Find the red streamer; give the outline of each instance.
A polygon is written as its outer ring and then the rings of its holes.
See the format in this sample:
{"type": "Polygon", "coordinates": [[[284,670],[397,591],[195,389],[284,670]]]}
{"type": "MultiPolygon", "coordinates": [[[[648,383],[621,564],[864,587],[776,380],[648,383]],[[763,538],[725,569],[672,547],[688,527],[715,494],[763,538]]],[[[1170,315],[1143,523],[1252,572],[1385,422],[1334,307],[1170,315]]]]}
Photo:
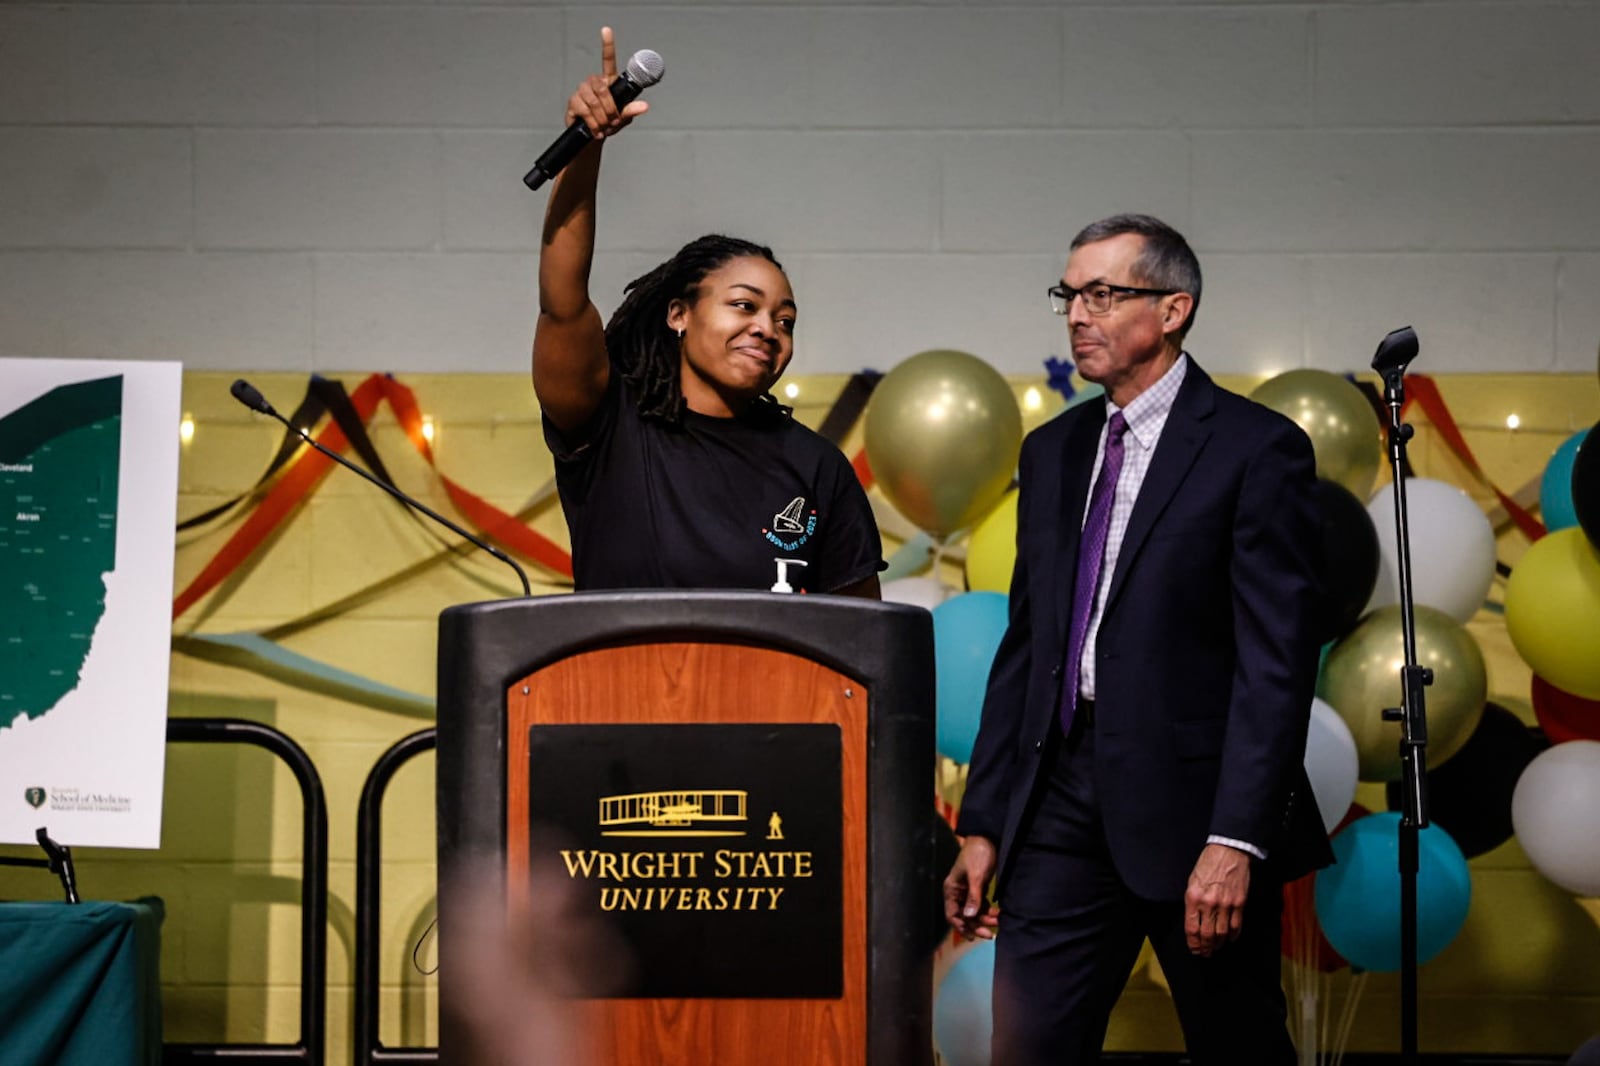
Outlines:
{"type": "MultiPolygon", "coordinates": [[[[234,534],[174,601],[173,618],[179,618],[198,600],[233,573],[252,554],[298,505],[334,464],[333,460],[312,449],[293,463],[234,534]]],[[[380,379],[374,375],[363,382],[351,395],[351,401],[364,423],[370,419],[381,396],[380,379]]],[[[316,438],[319,444],[341,454],[349,442],[337,424],[329,424],[316,438]]]]}
{"type": "Polygon", "coordinates": [[[865,449],[863,447],[850,462],[864,490],[870,489],[874,483],[875,477],[872,471],[865,449]]]}
{"type": "Polygon", "coordinates": [[[1513,521],[1530,540],[1537,540],[1547,533],[1545,526],[1522,506],[1492,483],[1477,461],[1448,408],[1433,379],[1426,375],[1405,375],[1407,408],[1414,401],[1421,407],[1447,444],[1463,462],[1480,483],[1492,491],[1513,521]]]}
{"type": "MultiPolygon", "coordinates": [[[[246,520],[193,580],[174,598],[174,620],[241,566],[305,499],[335,462],[312,449],[290,466],[246,520]]],[[[570,555],[557,544],[439,473],[450,499],[474,525],[493,539],[565,577],[572,577],[570,555]]],[[[369,422],[379,403],[386,400],[415,447],[437,474],[438,469],[422,428],[422,420],[413,391],[388,376],[374,374],[365,379],[349,396],[363,426],[369,422]]],[[[350,443],[337,424],[329,424],[315,439],[326,448],[342,454],[350,443]]]]}
{"type": "MultiPolygon", "coordinates": [[[[570,555],[551,540],[464,488],[440,472],[441,481],[455,506],[486,535],[513,550],[568,578],[573,575],[570,555]]],[[[380,379],[386,399],[413,445],[428,463],[438,473],[430,445],[423,433],[421,415],[412,390],[390,377],[380,379]]]]}

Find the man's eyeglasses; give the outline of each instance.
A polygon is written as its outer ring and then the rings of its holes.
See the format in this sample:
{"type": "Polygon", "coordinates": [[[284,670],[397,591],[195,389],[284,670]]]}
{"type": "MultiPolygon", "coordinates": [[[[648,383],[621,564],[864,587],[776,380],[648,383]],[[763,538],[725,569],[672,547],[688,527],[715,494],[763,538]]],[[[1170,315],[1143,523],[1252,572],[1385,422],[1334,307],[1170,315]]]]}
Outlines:
{"type": "Polygon", "coordinates": [[[1101,282],[1094,282],[1081,289],[1073,289],[1059,283],[1047,289],[1052,311],[1058,315],[1067,315],[1075,298],[1082,296],[1087,312],[1096,316],[1109,313],[1118,297],[1135,296],[1162,296],[1175,294],[1178,290],[1160,289],[1125,286],[1101,282]]]}

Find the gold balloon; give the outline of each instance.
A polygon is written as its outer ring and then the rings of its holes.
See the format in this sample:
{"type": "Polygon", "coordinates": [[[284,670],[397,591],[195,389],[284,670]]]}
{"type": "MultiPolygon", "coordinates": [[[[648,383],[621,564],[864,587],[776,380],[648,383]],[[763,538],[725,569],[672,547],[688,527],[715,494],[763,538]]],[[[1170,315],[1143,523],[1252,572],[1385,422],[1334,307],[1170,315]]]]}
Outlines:
{"type": "MultiPolygon", "coordinates": [[[[1348,724],[1358,749],[1359,776],[1362,781],[1392,781],[1401,778],[1400,723],[1382,720],[1383,709],[1401,706],[1401,670],[1405,662],[1400,606],[1392,605],[1373,610],[1329,651],[1317,692],[1348,724]]],[[[1415,614],[1417,663],[1433,671],[1434,683],[1423,690],[1427,729],[1427,766],[1436,767],[1458,751],[1475,731],[1487,697],[1486,667],[1482,652],[1465,628],[1444,612],[1418,604],[1415,614]]]]}
{"type": "Polygon", "coordinates": [[[1278,375],[1257,386],[1250,398],[1294,420],[1310,437],[1316,458],[1316,471],[1319,477],[1335,481],[1366,502],[1371,495],[1384,454],[1384,444],[1378,416],[1359,388],[1339,375],[1316,369],[1295,369],[1278,375]]]}
{"type": "Polygon", "coordinates": [[[1021,440],[1021,414],[1013,391],[1000,374],[977,357],[960,351],[934,350],[911,356],[885,375],[872,394],[865,420],[864,445],[876,482],[893,505],[920,528],[939,539],[966,528],[990,510],[1009,486],[1016,468],[1021,440]]]}

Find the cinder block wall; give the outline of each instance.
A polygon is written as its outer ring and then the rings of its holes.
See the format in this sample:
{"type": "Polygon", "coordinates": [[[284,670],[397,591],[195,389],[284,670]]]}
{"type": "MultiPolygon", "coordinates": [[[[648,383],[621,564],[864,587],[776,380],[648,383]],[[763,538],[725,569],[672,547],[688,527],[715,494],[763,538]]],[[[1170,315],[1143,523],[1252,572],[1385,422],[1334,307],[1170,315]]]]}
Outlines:
{"type": "Polygon", "coordinates": [[[968,348],[1007,373],[1033,373],[1063,342],[1042,298],[1078,225],[1113,210],[1148,209],[1185,229],[1203,255],[1210,283],[1192,348],[1214,372],[1257,373],[1298,365],[1358,369],[1387,329],[1414,324],[1431,371],[1591,370],[1600,333],[1600,221],[1593,181],[1600,164],[1600,5],[1509,0],[1474,2],[774,3],[134,3],[8,3],[0,8],[0,350],[9,354],[175,358],[196,369],[520,371],[528,347],[537,228],[544,201],[517,179],[558,127],[569,88],[596,65],[598,26],[615,24],[623,56],[648,45],[667,58],[667,78],[648,95],[654,110],[608,152],[596,293],[609,309],[625,281],[695,234],[722,228],[770,241],[791,269],[803,311],[797,374],[883,368],[926,346],[968,348]]]}

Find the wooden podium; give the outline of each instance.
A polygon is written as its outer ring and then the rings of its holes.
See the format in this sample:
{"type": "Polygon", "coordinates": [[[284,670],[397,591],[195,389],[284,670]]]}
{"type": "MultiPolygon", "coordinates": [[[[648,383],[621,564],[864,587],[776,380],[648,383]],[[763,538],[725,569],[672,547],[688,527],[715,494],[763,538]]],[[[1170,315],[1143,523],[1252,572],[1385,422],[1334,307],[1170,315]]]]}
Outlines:
{"type": "Polygon", "coordinates": [[[438,704],[441,1062],[454,1063],[451,957],[449,872],[466,862],[504,872],[504,892],[523,890],[532,874],[567,879],[580,910],[618,934],[626,964],[600,966],[612,979],[575,999],[597,1066],[687,1062],[726,1066],[926,1066],[932,1062],[930,918],[939,908],[930,819],[935,700],[931,617],[921,609],[850,598],[714,591],[569,594],[455,607],[441,615],[438,704]]]}

